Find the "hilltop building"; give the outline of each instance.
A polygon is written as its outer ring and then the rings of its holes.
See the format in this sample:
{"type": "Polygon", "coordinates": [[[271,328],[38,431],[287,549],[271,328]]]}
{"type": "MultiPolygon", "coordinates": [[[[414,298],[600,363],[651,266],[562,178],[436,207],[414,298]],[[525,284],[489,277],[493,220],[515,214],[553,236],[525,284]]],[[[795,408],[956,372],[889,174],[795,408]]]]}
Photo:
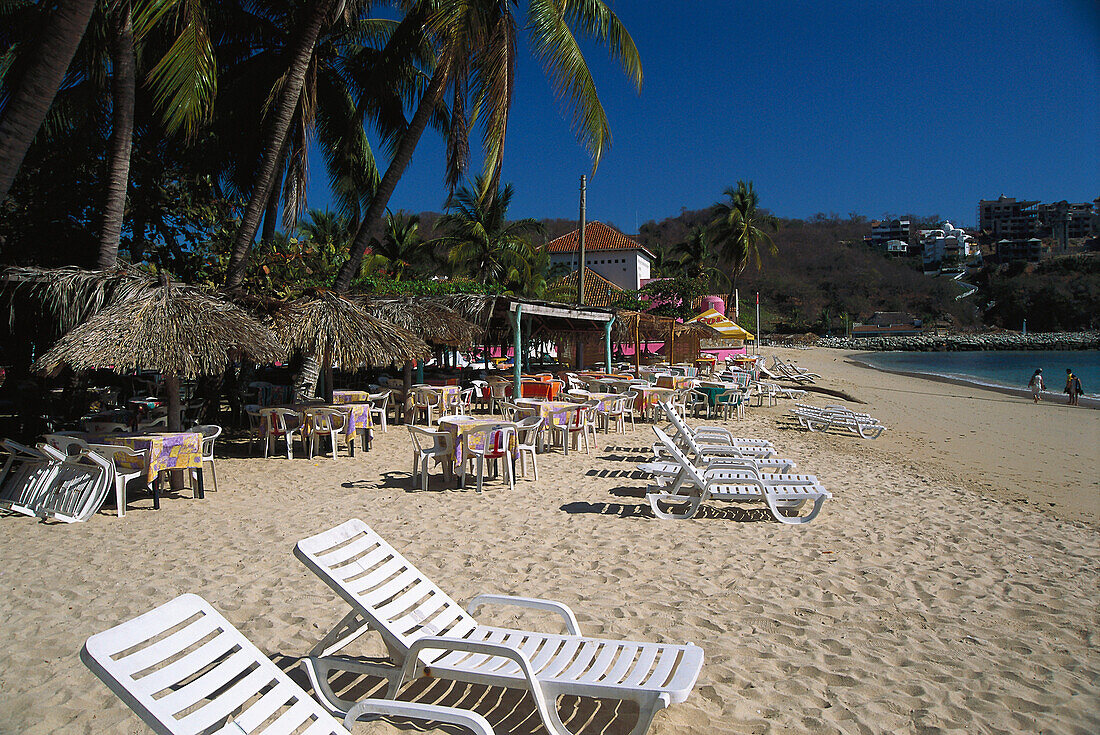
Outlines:
{"type": "Polygon", "coordinates": [[[1035,236],[1038,218],[1037,201],[1025,201],[1007,197],[1002,194],[997,200],[980,200],[978,214],[979,230],[990,233],[995,240],[1024,240],[1035,236]]]}
{"type": "Polygon", "coordinates": [[[946,264],[959,264],[976,253],[976,248],[972,245],[973,237],[960,228],[956,227],[949,221],[945,221],[940,229],[926,230],[920,231],[924,267],[926,271],[940,268],[946,264]]]}
{"type": "Polygon", "coordinates": [[[1040,236],[1052,238],[1054,244],[1053,251],[1064,253],[1069,249],[1069,240],[1088,237],[1095,232],[1097,216],[1093,209],[1093,203],[1070,203],[1064,200],[1059,202],[1047,204],[1039,204],[1037,208],[1038,221],[1037,232],[1040,236]]]}
{"type": "MultiPolygon", "coordinates": [[[[652,265],[655,259],[651,252],[614,228],[597,221],[586,223],[585,230],[586,266],[621,289],[636,290],[651,278],[652,265]]],[[[579,253],[578,230],[550,241],[547,246],[551,265],[564,264],[577,271],[579,253]]]]}
{"type": "Polygon", "coordinates": [[[870,244],[885,251],[889,251],[888,243],[893,240],[901,241],[910,244],[912,232],[909,219],[895,219],[887,221],[873,221],[871,228],[870,244]]]}
{"type": "Polygon", "coordinates": [[[1028,238],[1015,240],[1003,239],[994,243],[996,260],[1002,263],[1017,261],[1039,262],[1042,255],[1042,241],[1038,238],[1028,238]]]}

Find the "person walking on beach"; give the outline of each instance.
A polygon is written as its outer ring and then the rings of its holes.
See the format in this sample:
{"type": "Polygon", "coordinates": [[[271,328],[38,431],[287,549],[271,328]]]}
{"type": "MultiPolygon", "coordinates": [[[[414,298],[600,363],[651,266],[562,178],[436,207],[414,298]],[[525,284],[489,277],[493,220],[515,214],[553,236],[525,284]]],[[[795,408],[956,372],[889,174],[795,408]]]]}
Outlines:
{"type": "Polygon", "coordinates": [[[1066,371],[1067,375],[1066,385],[1063,391],[1069,395],[1068,405],[1079,406],[1079,397],[1083,392],[1083,388],[1081,382],[1077,376],[1068,367],[1066,371]]]}
{"type": "Polygon", "coordinates": [[[1029,382],[1028,386],[1031,390],[1034,402],[1037,403],[1041,400],[1041,393],[1045,388],[1042,373],[1042,368],[1038,368],[1032,376],[1029,382]]]}

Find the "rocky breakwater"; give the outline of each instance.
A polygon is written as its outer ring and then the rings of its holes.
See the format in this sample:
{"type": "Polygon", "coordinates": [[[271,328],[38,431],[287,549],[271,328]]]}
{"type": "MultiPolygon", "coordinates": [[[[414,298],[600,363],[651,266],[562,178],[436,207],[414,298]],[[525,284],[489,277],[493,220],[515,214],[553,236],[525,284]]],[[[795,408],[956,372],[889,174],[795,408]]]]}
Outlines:
{"type": "Polygon", "coordinates": [[[818,339],[817,346],[872,351],[968,351],[991,350],[1085,350],[1100,349],[1100,332],[1090,332],[1021,334],[1017,333],[949,334],[944,335],[926,334],[909,336],[847,337],[826,337],[818,339]]]}

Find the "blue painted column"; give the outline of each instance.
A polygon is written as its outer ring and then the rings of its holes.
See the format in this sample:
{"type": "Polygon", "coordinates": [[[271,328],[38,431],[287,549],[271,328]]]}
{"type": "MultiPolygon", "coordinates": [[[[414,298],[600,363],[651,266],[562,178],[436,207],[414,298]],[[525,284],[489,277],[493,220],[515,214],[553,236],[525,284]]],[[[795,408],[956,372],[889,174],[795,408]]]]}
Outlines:
{"type": "Polygon", "coordinates": [[[415,375],[415,381],[418,385],[424,383],[424,359],[416,360],[415,375]]]}
{"type": "Polygon", "coordinates": [[[516,309],[513,313],[514,359],[514,366],[513,375],[514,379],[513,390],[513,400],[522,396],[521,387],[522,361],[521,349],[522,345],[521,325],[522,303],[516,303],[516,309]]]}

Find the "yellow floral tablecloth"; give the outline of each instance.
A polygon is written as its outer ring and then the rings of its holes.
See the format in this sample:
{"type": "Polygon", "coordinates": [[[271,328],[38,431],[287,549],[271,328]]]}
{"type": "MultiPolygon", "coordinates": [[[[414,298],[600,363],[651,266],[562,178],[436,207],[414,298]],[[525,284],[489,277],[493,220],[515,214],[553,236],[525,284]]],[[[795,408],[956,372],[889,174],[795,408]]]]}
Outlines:
{"type": "MultiPolygon", "coordinates": [[[[146,482],[152,482],[162,470],[202,469],[202,434],[195,432],[177,433],[133,434],[108,434],[95,437],[95,443],[111,444],[127,446],[137,451],[147,450],[149,455],[146,482]]],[[[125,467],[125,456],[118,456],[119,463],[125,467]]]]}
{"type": "Polygon", "coordinates": [[[333,404],[366,403],[370,401],[370,392],[359,390],[333,390],[333,404]]]}

